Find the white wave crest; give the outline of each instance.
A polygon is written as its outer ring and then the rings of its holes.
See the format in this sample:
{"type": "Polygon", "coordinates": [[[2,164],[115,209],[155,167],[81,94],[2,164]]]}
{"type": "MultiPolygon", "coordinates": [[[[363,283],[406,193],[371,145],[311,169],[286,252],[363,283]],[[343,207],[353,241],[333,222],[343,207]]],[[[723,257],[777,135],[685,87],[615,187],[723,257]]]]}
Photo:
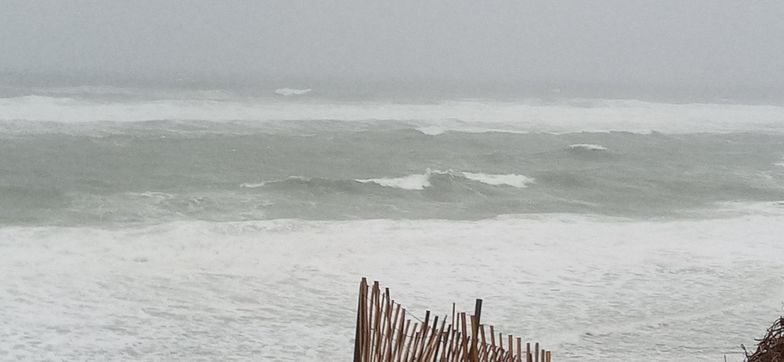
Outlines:
{"type": "Polygon", "coordinates": [[[257,182],[243,183],[239,186],[242,188],[260,188],[270,184],[278,183],[289,180],[292,180],[304,182],[308,182],[312,180],[311,178],[300,176],[290,176],[284,179],[279,179],[257,182]]]}
{"type": "Polygon", "coordinates": [[[447,131],[444,128],[436,126],[427,126],[423,127],[420,127],[416,129],[418,131],[426,135],[433,136],[444,134],[447,131]]]}
{"type": "Polygon", "coordinates": [[[260,182],[256,183],[243,183],[239,186],[242,188],[258,188],[262,187],[266,185],[266,182],[260,182]]]}
{"type": "Polygon", "coordinates": [[[490,185],[498,186],[503,185],[511,186],[519,188],[524,188],[535,181],[534,179],[523,175],[513,174],[492,174],[478,173],[462,172],[462,175],[468,179],[490,185]]]}
{"type": "Polygon", "coordinates": [[[524,188],[535,181],[534,179],[523,175],[513,174],[495,174],[464,172],[450,170],[445,171],[429,169],[423,174],[415,174],[399,177],[386,178],[356,179],[355,181],[363,183],[374,183],[383,186],[397,188],[405,190],[421,190],[432,186],[430,179],[432,175],[452,175],[493,186],[508,186],[524,188]]]}
{"type": "Polygon", "coordinates": [[[309,88],[305,89],[283,88],[279,88],[281,89],[276,89],[274,93],[278,95],[286,96],[290,96],[303,95],[311,92],[313,90],[309,88]]]}
{"type": "Polygon", "coordinates": [[[147,192],[137,193],[128,193],[131,195],[136,195],[148,198],[158,199],[163,200],[175,198],[173,197],[175,196],[169,193],[161,192],[149,191],[145,191],[147,192]]]}
{"type": "Polygon", "coordinates": [[[568,147],[573,150],[579,150],[598,151],[607,151],[608,149],[604,146],[596,144],[573,144],[568,147]]]}
{"type": "Polygon", "coordinates": [[[374,183],[386,187],[391,187],[406,190],[422,190],[427,187],[431,187],[430,178],[430,172],[423,174],[416,174],[393,178],[356,179],[355,181],[363,183],[374,183]]]}

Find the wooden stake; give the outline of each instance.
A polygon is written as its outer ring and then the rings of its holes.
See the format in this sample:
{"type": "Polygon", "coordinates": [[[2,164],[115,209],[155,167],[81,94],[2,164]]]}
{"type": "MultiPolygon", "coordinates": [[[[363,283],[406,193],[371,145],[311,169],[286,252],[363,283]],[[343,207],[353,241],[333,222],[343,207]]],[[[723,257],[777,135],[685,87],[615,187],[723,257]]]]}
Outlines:
{"type": "Polygon", "coordinates": [[[540,343],[536,342],[534,352],[535,350],[534,357],[534,362],[539,362],[539,344],[540,343]]]}
{"type": "Polygon", "coordinates": [[[472,322],[471,345],[469,360],[472,362],[478,362],[478,339],[479,325],[481,316],[482,306],[482,299],[476,299],[475,304],[475,311],[472,317],[472,322]]]}
{"type": "Polygon", "coordinates": [[[510,335],[508,335],[508,351],[509,349],[508,360],[510,362],[514,362],[514,352],[513,337],[510,333],[510,335]]]}

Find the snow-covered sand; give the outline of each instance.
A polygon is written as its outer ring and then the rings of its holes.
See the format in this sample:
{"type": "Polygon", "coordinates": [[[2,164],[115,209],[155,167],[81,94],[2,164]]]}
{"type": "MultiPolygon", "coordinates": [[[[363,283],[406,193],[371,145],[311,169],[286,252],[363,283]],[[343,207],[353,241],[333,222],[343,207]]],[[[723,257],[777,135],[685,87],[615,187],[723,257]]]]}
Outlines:
{"type": "Polygon", "coordinates": [[[453,300],[466,310],[477,296],[484,299],[483,318],[502,331],[538,340],[554,351],[556,361],[722,361],[722,351],[737,351],[740,343],[749,344],[781,310],[784,293],[783,261],[784,212],[775,204],[717,219],[666,221],[638,221],[557,214],[472,221],[420,220],[309,221],[281,220],[232,223],[183,222],[144,227],[101,228],[81,227],[0,227],[0,271],[4,280],[0,293],[0,360],[210,360],[343,361],[351,356],[356,290],[360,276],[380,280],[400,303],[421,314],[426,307],[439,314],[448,314],[453,300]]]}

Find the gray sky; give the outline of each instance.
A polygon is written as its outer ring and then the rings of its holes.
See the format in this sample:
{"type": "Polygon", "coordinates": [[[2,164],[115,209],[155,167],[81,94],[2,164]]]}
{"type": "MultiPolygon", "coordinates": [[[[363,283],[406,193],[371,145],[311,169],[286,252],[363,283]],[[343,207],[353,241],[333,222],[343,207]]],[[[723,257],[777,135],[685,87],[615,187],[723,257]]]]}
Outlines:
{"type": "Polygon", "coordinates": [[[130,77],[182,74],[210,77],[246,76],[357,79],[434,79],[506,81],[545,80],[621,83],[647,83],[723,86],[763,86],[781,88],[784,83],[784,1],[671,0],[533,1],[407,1],[326,1],[131,1],[5,0],[0,3],[0,72],[47,73],[117,74],[130,77]]]}

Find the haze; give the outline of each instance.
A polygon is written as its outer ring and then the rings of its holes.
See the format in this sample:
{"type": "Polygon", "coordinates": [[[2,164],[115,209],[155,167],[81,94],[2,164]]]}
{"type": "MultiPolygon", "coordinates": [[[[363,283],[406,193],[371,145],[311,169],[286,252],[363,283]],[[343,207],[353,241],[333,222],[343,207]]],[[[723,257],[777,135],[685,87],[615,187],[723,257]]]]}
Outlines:
{"type": "Polygon", "coordinates": [[[0,6],[0,70],[6,77],[79,75],[86,77],[112,76],[124,78],[197,79],[337,79],[355,81],[414,81],[429,80],[502,83],[534,82],[603,84],[617,87],[643,85],[735,91],[780,92],[784,83],[784,1],[728,1],[724,0],[676,1],[370,1],[353,1],[3,1],[0,6]]]}

